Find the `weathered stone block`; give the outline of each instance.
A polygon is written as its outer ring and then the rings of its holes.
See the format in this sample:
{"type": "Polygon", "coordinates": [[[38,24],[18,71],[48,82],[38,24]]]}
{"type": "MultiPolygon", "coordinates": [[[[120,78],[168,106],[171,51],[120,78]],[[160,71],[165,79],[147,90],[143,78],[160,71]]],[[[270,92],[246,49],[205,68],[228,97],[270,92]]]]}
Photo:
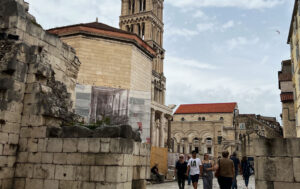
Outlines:
{"type": "Polygon", "coordinates": [[[28,162],[33,163],[41,163],[42,159],[42,153],[38,152],[39,153],[29,153],[28,158],[28,162]]]}
{"type": "Polygon", "coordinates": [[[299,189],[300,187],[300,183],[295,183],[279,182],[274,182],[274,189],[299,189]]]}
{"type": "Polygon", "coordinates": [[[45,139],[38,139],[38,152],[46,152],[47,150],[48,139],[47,138],[45,139]]]}
{"type": "Polygon", "coordinates": [[[133,153],[134,144],[133,140],[128,139],[124,139],[119,138],[115,139],[111,139],[110,146],[110,152],[114,153],[118,153],[131,154],[133,153]]]}
{"type": "MultiPolygon", "coordinates": [[[[103,166],[91,166],[90,171],[90,180],[96,182],[101,182],[105,181],[105,169],[107,169],[103,166]]],[[[106,168],[108,169],[111,167],[106,168]]]]}
{"type": "Polygon", "coordinates": [[[88,166],[78,166],[74,168],[76,169],[75,177],[76,181],[89,181],[90,179],[90,167],[88,166]]]}
{"type": "Polygon", "coordinates": [[[112,165],[110,166],[114,165],[116,166],[120,165],[123,165],[124,161],[124,155],[122,154],[98,154],[95,156],[96,160],[95,165],[100,165],[98,166],[105,165],[112,165]]]}
{"type": "Polygon", "coordinates": [[[259,180],[269,181],[286,182],[293,182],[294,178],[293,171],[293,162],[292,158],[276,157],[258,157],[257,159],[258,165],[258,169],[257,171],[259,180]]]}
{"type": "Polygon", "coordinates": [[[103,153],[108,153],[110,148],[110,143],[107,143],[101,142],[101,148],[100,152],[103,153]]]}
{"type": "Polygon", "coordinates": [[[85,182],[81,183],[81,184],[80,188],[83,189],[95,189],[96,185],[95,183],[88,182],[85,182]]]}
{"type": "Polygon", "coordinates": [[[52,153],[42,153],[42,163],[50,164],[53,163],[54,154],[52,153]]]}
{"type": "Polygon", "coordinates": [[[44,180],[44,184],[43,187],[44,185],[43,189],[59,189],[59,181],[57,180],[44,180]]]}
{"type": "Polygon", "coordinates": [[[289,156],[290,154],[294,157],[299,157],[300,159],[300,140],[299,138],[295,139],[297,138],[293,138],[289,139],[286,140],[288,140],[288,144],[287,148],[290,153],[289,152],[289,156]]]}
{"type": "Polygon", "coordinates": [[[89,146],[88,139],[84,138],[79,138],[78,141],[78,152],[88,152],[89,148],[89,146]]]}
{"type": "Polygon", "coordinates": [[[117,166],[118,167],[114,166],[108,166],[110,167],[106,167],[105,180],[107,182],[112,183],[119,182],[117,183],[126,182],[127,180],[127,175],[128,171],[127,169],[129,168],[125,167],[117,166]]]}
{"type": "Polygon", "coordinates": [[[18,144],[19,142],[19,135],[17,134],[9,134],[9,143],[12,144],[18,144]]]}
{"type": "Polygon", "coordinates": [[[133,180],[132,183],[132,189],[146,189],[146,181],[144,180],[133,180]]]}
{"type": "Polygon", "coordinates": [[[34,138],[45,138],[46,136],[47,131],[47,127],[43,126],[44,127],[33,127],[31,131],[31,137],[34,138]]]}
{"type": "Polygon", "coordinates": [[[63,140],[58,138],[51,138],[48,140],[47,151],[50,152],[62,152],[63,142],[63,140]]]}
{"type": "Polygon", "coordinates": [[[42,185],[43,187],[43,180],[41,179],[26,179],[26,182],[25,189],[40,189],[41,187],[42,185]]]}
{"type": "Polygon", "coordinates": [[[7,167],[3,167],[2,169],[1,167],[0,174],[0,178],[3,179],[9,179],[13,178],[14,174],[14,169],[12,168],[7,167]]]}
{"type": "Polygon", "coordinates": [[[14,156],[16,155],[17,149],[18,146],[14,144],[5,144],[3,150],[3,155],[14,156]]]}
{"type": "Polygon", "coordinates": [[[300,158],[294,158],[293,161],[293,169],[294,173],[295,181],[300,183],[300,158]]]}
{"type": "Polygon", "coordinates": [[[19,189],[20,188],[21,189],[25,188],[25,179],[23,178],[15,178],[14,181],[14,188],[19,189]]]}
{"type": "Polygon", "coordinates": [[[9,140],[8,139],[8,133],[0,133],[0,144],[7,144],[9,140]]]}
{"type": "Polygon", "coordinates": [[[136,166],[134,167],[133,168],[133,180],[141,180],[146,178],[146,167],[136,166]]]}
{"type": "Polygon", "coordinates": [[[76,181],[59,181],[59,189],[78,189],[79,187],[80,182],[76,181]]]}
{"type": "Polygon", "coordinates": [[[33,139],[31,138],[27,140],[28,144],[27,145],[28,152],[37,152],[38,150],[38,139],[33,139]]]}
{"type": "Polygon", "coordinates": [[[66,180],[73,181],[75,180],[75,176],[76,170],[74,166],[68,166],[56,165],[55,174],[55,180],[66,180]]]}
{"type": "Polygon", "coordinates": [[[98,138],[90,138],[88,139],[89,147],[89,152],[94,153],[99,153],[100,151],[100,139],[98,138]]]}
{"type": "Polygon", "coordinates": [[[81,165],[95,165],[95,154],[84,154],[84,152],[81,156],[81,165]]]}
{"type": "Polygon", "coordinates": [[[81,153],[68,153],[67,156],[67,164],[74,165],[80,165],[81,163],[81,153]]]}
{"type": "Polygon", "coordinates": [[[78,139],[64,139],[63,142],[64,140],[63,147],[63,152],[77,152],[78,139]]]}
{"type": "Polygon", "coordinates": [[[124,154],[124,166],[132,166],[137,163],[136,160],[133,155],[128,154],[124,154]]]}
{"type": "Polygon", "coordinates": [[[138,156],[140,153],[141,143],[135,142],[134,143],[134,147],[133,154],[138,156]]]}
{"type": "Polygon", "coordinates": [[[15,177],[30,178],[34,177],[33,176],[33,165],[31,164],[17,164],[16,166],[15,177]]]}
{"type": "Polygon", "coordinates": [[[3,179],[2,182],[2,189],[11,189],[13,186],[13,179],[9,178],[7,179],[3,179]]]}
{"type": "Polygon", "coordinates": [[[37,164],[39,165],[35,165],[34,168],[33,174],[33,178],[44,179],[50,179],[48,180],[54,179],[55,169],[55,165],[47,165],[37,164]]]}
{"type": "Polygon", "coordinates": [[[66,163],[67,161],[67,153],[54,153],[53,162],[55,164],[64,165],[68,163],[66,163]]]}

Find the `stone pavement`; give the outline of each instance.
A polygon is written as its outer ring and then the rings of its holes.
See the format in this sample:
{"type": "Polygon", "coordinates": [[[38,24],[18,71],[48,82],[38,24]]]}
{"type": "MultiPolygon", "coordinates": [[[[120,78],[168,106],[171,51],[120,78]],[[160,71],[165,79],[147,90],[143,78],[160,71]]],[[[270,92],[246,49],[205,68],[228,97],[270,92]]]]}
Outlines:
{"type": "MultiPolygon", "coordinates": [[[[178,187],[177,182],[169,182],[171,183],[161,184],[149,185],[148,184],[147,189],[178,189],[178,187]]],[[[238,188],[241,189],[246,189],[245,184],[244,186],[244,181],[241,176],[238,176],[238,188]]],[[[255,189],[255,179],[253,175],[250,179],[249,188],[250,189],[255,189]]],[[[216,179],[214,179],[214,184],[213,188],[215,189],[219,189],[219,186],[216,179]]],[[[203,187],[202,180],[199,180],[199,182],[198,189],[203,189],[203,187]]],[[[185,189],[193,189],[192,186],[190,186],[186,185],[185,189]]]]}

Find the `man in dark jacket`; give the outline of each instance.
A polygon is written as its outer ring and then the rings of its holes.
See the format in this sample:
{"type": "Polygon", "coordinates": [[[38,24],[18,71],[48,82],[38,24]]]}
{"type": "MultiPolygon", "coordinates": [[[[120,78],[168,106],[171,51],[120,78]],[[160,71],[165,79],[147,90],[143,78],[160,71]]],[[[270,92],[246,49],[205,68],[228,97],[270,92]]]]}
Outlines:
{"type": "Polygon", "coordinates": [[[182,153],[179,157],[179,159],[176,164],[175,171],[175,176],[177,173],[177,177],[179,188],[180,189],[184,189],[185,185],[185,180],[187,169],[187,163],[184,159],[184,155],[182,153]]]}

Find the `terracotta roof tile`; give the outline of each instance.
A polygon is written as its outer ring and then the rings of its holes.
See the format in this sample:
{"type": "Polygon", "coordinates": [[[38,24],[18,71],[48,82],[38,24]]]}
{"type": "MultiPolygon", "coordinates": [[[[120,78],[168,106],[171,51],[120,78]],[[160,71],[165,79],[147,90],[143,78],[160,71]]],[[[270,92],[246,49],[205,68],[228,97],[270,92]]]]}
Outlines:
{"type": "Polygon", "coordinates": [[[200,113],[198,114],[205,113],[232,113],[236,107],[237,105],[237,103],[233,102],[235,103],[222,103],[204,104],[188,104],[180,105],[178,109],[176,110],[175,114],[195,114],[200,113]]]}
{"type": "Polygon", "coordinates": [[[122,38],[128,40],[134,40],[137,44],[145,49],[151,54],[155,57],[156,54],[153,48],[146,43],[145,41],[135,34],[130,32],[129,32],[116,28],[110,26],[102,23],[96,22],[92,22],[94,23],[89,23],[72,25],[54,28],[47,30],[49,33],[60,36],[61,35],[66,35],[75,33],[86,32],[101,35],[109,36],[118,38],[122,38]]]}

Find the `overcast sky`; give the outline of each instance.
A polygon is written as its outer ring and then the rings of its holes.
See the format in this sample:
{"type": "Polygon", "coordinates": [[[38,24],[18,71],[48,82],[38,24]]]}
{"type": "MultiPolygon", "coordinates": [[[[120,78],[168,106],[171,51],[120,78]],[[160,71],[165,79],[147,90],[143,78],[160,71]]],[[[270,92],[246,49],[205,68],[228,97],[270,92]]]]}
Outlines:
{"type": "MultiPolygon", "coordinates": [[[[238,102],[241,113],[253,113],[279,117],[281,110],[281,105],[279,95],[277,73],[280,69],[282,60],[290,58],[289,46],[286,44],[294,0],[165,0],[164,21],[165,25],[164,46],[166,50],[165,69],[165,74],[167,78],[167,104],[202,103],[229,102],[238,102]]],[[[101,22],[117,27],[121,8],[121,0],[27,0],[30,4],[30,12],[36,17],[38,22],[46,29],[59,26],[81,23],[92,22],[98,17],[101,22]]]]}

